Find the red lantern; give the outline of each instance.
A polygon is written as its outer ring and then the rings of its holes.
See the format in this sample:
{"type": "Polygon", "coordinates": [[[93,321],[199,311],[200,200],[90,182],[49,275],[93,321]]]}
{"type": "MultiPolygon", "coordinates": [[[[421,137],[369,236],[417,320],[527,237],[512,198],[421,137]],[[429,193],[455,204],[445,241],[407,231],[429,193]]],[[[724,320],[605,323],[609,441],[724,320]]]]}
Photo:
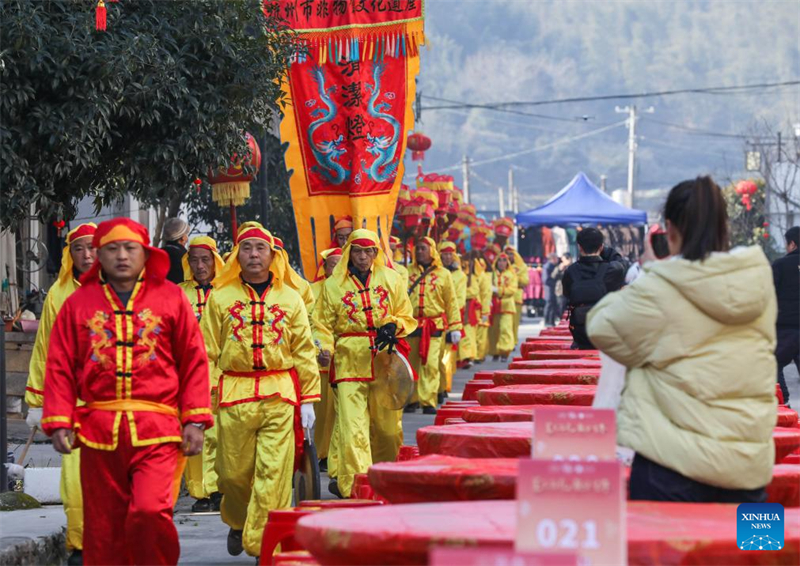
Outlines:
{"type": "Polygon", "coordinates": [[[741,202],[749,212],[752,208],[752,200],[751,196],[757,192],[758,186],[751,180],[742,180],[737,183],[735,190],[736,193],[741,196],[741,202]]]}
{"type": "Polygon", "coordinates": [[[230,164],[227,169],[221,166],[217,171],[209,170],[207,179],[212,186],[212,200],[222,207],[229,206],[231,213],[232,232],[235,238],[237,227],[235,207],[243,204],[250,196],[250,184],[255,174],[245,172],[244,165],[251,166],[255,172],[259,169],[261,162],[261,154],[255,139],[247,132],[245,136],[248,147],[248,156],[243,159],[236,155],[232,156],[230,164]]]}
{"type": "Polygon", "coordinates": [[[417,161],[424,160],[424,152],[430,149],[432,145],[432,140],[420,132],[416,132],[408,136],[408,144],[407,142],[408,149],[412,151],[412,160],[417,161]]]}

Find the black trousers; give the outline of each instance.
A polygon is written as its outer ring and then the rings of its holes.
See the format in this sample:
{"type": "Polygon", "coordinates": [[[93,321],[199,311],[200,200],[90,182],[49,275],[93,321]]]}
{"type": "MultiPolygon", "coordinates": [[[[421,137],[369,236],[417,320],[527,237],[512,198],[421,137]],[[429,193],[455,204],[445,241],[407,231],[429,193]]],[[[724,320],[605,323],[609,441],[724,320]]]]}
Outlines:
{"type": "MultiPolygon", "coordinates": [[[[632,464],[630,480],[630,500],[668,501],[677,502],[712,503],[765,503],[767,498],[766,490],[762,488],[751,490],[734,490],[719,488],[696,481],[650,460],[637,453],[632,464]]],[[[702,458],[703,454],[697,454],[697,458],[702,458]]]]}
{"type": "Polygon", "coordinates": [[[793,362],[800,372],[800,329],[796,328],[779,326],[777,329],[777,345],[775,353],[778,367],[777,378],[779,384],[782,392],[785,404],[789,404],[789,393],[783,373],[783,368],[793,362]]]}

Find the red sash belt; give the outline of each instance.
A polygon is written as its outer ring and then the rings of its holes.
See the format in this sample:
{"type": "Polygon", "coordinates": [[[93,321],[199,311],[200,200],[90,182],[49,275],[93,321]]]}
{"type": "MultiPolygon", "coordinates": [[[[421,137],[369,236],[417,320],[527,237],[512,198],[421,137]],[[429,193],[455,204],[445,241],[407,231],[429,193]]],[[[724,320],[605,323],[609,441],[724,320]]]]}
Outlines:
{"type": "Polygon", "coordinates": [[[469,299],[467,302],[467,318],[469,326],[476,326],[480,323],[481,319],[481,306],[479,302],[475,299],[469,299]]]}
{"type": "Polygon", "coordinates": [[[420,339],[419,348],[422,365],[426,365],[430,348],[431,339],[432,333],[436,331],[436,320],[444,317],[442,314],[432,317],[424,317],[418,320],[420,332],[420,339]]]}

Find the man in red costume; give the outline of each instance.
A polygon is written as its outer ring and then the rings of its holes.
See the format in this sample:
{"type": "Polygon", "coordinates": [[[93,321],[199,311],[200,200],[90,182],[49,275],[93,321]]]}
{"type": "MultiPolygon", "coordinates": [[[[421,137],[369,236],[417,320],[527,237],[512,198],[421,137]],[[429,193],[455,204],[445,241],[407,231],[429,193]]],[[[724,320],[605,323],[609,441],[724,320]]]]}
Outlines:
{"type": "Polygon", "coordinates": [[[74,446],[82,446],[81,471],[85,515],[83,563],[88,564],[177,564],[180,552],[178,535],[172,519],[176,481],[180,481],[185,456],[197,455],[202,449],[204,428],[212,426],[207,357],[195,315],[182,290],[165,280],[170,260],[164,251],[151,247],[146,228],[128,218],[119,218],[100,223],[93,238],[98,260],[81,279],[81,286],[66,300],[53,326],[47,363],[42,424],[57,451],[68,455],[74,446]],[[87,403],[77,407],[78,397],[87,403]]]}
{"type": "Polygon", "coordinates": [[[346,215],[341,217],[340,217],[335,220],[332,232],[332,241],[330,247],[334,247],[343,248],[347,242],[349,235],[354,231],[354,224],[351,216],[346,215]]]}

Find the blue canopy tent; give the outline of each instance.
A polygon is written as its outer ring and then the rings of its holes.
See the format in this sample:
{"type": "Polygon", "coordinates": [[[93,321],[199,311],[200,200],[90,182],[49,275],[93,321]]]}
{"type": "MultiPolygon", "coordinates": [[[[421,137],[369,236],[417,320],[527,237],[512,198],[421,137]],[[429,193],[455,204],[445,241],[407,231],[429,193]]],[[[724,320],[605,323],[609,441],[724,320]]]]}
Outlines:
{"type": "Polygon", "coordinates": [[[620,225],[644,224],[648,221],[646,212],[628,208],[617,203],[590,181],[583,172],[579,172],[568,185],[544,204],[534,209],[517,214],[516,219],[517,224],[524,227],[540,225],[553,226],[565,226],[583,224],[620,225]]]}

